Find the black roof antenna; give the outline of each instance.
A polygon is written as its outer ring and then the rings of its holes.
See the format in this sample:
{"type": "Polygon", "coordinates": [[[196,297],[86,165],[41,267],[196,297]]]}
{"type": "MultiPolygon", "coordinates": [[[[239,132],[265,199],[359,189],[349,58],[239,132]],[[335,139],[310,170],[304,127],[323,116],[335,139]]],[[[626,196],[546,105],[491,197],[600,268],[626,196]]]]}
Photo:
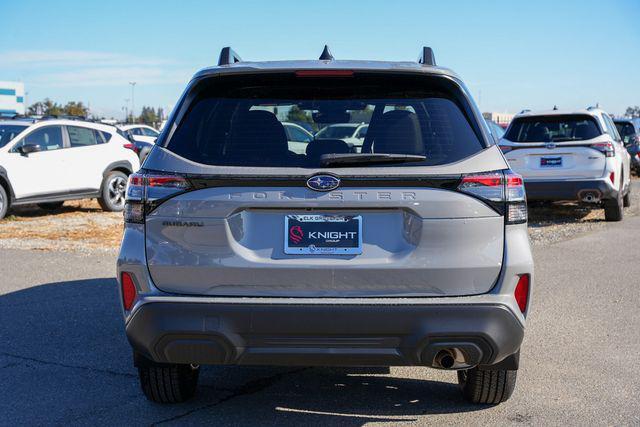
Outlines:
{"type": "Polygon", "coordinates": [[[221,51],[218,62],[218,66],[225,65],[229,65],[237,62],[241,62],[242,60],[238,54],[234,50],[229,47],[224,47],[221,51]]]}
{"type": "Polygon", "coordinates": [[[319,60],[334,60],[334,58],[329,49],[328,45],[325,45],[323,50],[319,58],[319,60]]]}
{"type": "Polygon", "coordinates": [[[418,60],[419,63],[423,65],[435,66],[436,64],[434,53],[432,49],[430,47],[424,46],[422,50],[421,54],[418,60]]]}
{"type": "Polygon", "coordinates": [[[558,106],[556,105],[554,105],[553,110],[556,111],[558,110],[558,106]]]}

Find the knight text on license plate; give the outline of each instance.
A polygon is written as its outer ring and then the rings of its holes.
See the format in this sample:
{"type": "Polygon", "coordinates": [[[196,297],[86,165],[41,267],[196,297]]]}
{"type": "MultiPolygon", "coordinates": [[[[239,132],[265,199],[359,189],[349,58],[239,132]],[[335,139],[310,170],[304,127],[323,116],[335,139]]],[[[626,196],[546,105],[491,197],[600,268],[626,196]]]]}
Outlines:
{"type": "Polygon", "coordinates": [[[562,157],[542,157],[540,160],[540,166],[543,167],[561,167],[562,165],[562,157]]]}
{"type": "Polygon", "coordinates": [[[301,215],[285,215],[284,253],[288,254],[296,254],[313,255],[328,254],[349,255],[362,253],[362,217],[358,215],[305,214],[301,215]]]}

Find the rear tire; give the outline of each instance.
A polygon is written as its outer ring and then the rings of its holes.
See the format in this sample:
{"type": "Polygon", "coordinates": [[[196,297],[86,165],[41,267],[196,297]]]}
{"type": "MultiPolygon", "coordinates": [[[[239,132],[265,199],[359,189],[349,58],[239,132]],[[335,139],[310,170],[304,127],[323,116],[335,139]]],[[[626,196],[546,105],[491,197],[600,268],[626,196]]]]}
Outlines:
{"type": "Polygon", "coordinates": [[[48,211],[53,211],[58,209],[63,206],[64,202],[62,201],[61,201],[59,202],[40,203],[36,205],[40,208],[40,209],[48,211]]]}
{"type": "Polygon", "coordinates": [[[478,404],[488,404],[495,405],[507,401],[511,396],[515,388],[517,374],[517,370],[481,370],[476,367],[471,369],[458,371],[458,381],[465,399],[471,403],[478,404]]]}
{"type": "Polygon", "coordinates": [[[143,392],[148,399],[153,402],[167,404],[184,402],[194,396],[197,386],[199,374],[199,367],[194,369],[191,365],[177,364],[160,364],[149,361],[138,368],[140,382],[143,392]]]}
{"type": "Polygon", "coordinates": [[[103,210],[113,212],[121,211],[124,209],[125,195],[127,180],[127,176],[123,172],[115,171],[111,171],[103,180],[101,191],[101,195],[98,201],[99,204],[103,210]]]}
{"type": "Polygon", "coordinates": [[[623,198],[623,207],[630,207],[631,205],[631,188],[629,188],[627,192],[623,198]]]}
{"type": "Polygon", "coordinates": [[[5,189],[1,184],[0,187],[0,219],[3,219],[6,215],[8,211],[9,205],[9,198],[5,189]]]}
{"type": "Polygon", "coordinates": [[[615,199],[604,200],[605,221],[621,221],[623,218],[623,198],[620,191],[615,199]]]}

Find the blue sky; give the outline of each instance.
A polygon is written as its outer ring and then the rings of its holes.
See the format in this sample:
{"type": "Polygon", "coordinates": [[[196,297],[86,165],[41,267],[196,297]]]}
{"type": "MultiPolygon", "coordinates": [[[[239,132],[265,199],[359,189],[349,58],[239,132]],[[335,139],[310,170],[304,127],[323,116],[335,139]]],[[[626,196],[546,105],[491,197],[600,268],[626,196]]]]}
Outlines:
{"type": "Polygon", "coordinates": [[[131,96],[129,81],[136,81],[135,100],[137,112],[142,105],[172,107],[190,77],[196,70],[215,63],[221,48],[230,44],[246,60],[316,59],[323,46],[327,42],[338,59],[415,60],[422,45],[433,46],[438,64],[452,68],[463,77],[483,111],[517,111],[523,108],[578,108],[597,103],[614,114],[622,113],[628,105],[640,105],[640,0],[582,1],[565,0],[509,1],[330,1],[191,1],[115,1],[60,0],[56,1],[0,0],[0,79],[25,81],[29,104],[47,97],[62,103],[76,99],[90,104],[92,111],[100,115],[123,117],[122,107],[131,96]]]}

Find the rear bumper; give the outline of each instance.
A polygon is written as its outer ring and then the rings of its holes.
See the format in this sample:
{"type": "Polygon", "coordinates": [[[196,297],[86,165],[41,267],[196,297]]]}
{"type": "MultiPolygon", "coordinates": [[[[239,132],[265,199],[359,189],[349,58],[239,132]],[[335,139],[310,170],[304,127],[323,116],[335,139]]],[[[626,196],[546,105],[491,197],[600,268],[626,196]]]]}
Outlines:
{"type": "Polygon", "coordinates": [[[608,180],[608,177],[589,180],[538,180],[534,181],[525,179],[525,187],[528,200],[570,201],[582,200],[585,195],[589,193],[593,193],[597,195],[599,200],[616,198],[617,191],[608,180]]]}
{"type": "Polygon", "coordinates": [[[261,365],[342,366],[374,366],[417,365],[439,367],[435,361],[437,352],[446,349],[457,349],[463,357],[458,362],[465,366],[486,365],[495,364],[518,352],[524,335],[524,327],[508,306],[501,304],[435,304],[415,305],[387,304],[269,304],[166,302],[150,302],[140,305],[127,323],[126,334],[135,351],[156,362],[173,363],[261,365]]]}

